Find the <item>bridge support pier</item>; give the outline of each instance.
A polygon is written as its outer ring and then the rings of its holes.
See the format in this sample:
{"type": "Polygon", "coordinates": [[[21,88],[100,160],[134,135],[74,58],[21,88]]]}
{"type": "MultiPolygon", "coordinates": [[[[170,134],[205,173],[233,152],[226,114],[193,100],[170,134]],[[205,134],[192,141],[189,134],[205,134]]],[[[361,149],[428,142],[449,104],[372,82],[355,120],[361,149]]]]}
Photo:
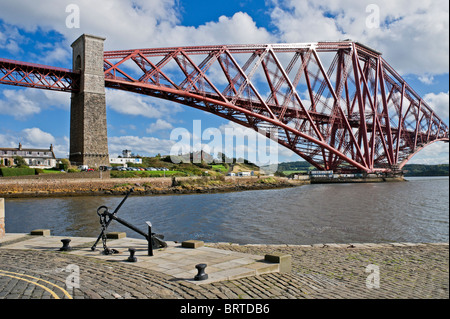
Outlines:
{"type": "Polygon", "coordinates": [[[81,72],[79,92],[72,93],[71,100],[70,125],[70,151],[69,158],[70,162],[76,165],[87,165],[93,168],[103,165],[109,165],[109,159],[107,139],[106,103],[105,96],[105,83],[103,67],[103,46],[104,38],[84,34],[72,43],[73,55],[73,70],[77,70],[81,72]]]}

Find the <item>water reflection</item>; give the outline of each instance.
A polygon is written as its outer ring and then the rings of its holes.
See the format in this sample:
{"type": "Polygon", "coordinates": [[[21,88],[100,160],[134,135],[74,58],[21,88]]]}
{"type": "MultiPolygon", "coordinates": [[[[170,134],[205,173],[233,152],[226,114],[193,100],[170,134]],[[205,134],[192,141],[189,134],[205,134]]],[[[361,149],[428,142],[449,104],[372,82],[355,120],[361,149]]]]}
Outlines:
{"type": "MultiPolygon", "coordinates": [[[[406,183],[344,184],[310,185],[295,188],[228,193],[168,196],[130,196],[119,211],[118,216],[145,231],[147,221],[151,221],[155,232],[164,234],[167,240],[198,239],[202,240],[244,243],[280,243],[303,244],[341,242],[393,242],[397,241],[420,242],[448,241],[449,208],[449,193],[448,178],[412,178],[406,183]]],[[[98,237],[100,226],[96,210],[101,205],[107,205],[112,212],[124,197],[111,196],[107,197],[78,197],[23,199],[6,199],[6,232],[28,232],[33,229],[48,228],[55,235],[98,237]]],[[[138,234],[113,221],[108,231],[125,231],[129,237],[140,238],[138,234]]]]}

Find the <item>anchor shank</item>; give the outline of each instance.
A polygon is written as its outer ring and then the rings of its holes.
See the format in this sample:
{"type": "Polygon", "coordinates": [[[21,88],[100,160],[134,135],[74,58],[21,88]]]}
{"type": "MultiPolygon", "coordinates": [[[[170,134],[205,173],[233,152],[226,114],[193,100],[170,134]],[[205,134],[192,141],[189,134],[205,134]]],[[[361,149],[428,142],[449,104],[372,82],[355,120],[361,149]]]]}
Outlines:
{"type": "Polygon", "coordinates": [[[130,224],[124,220],[118,217],[117,217],[111,213],[107,212],[109,213],[107,213],[110,218],[115,220],[125,226],[131,229],[145,237],[148,241],[149,240],[148,235],[144,232],[133,225],[130,224]]]}

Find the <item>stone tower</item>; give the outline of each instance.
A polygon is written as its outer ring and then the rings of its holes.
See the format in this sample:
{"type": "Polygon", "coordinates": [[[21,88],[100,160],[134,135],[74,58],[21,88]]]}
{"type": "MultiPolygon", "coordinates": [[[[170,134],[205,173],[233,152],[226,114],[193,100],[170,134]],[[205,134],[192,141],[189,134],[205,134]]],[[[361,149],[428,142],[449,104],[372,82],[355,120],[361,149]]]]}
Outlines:
{"type": "Polygon", "coordinates": [[[109,165],[109,159],[107,139],[107,130],[106,107],[103,62],[103,46],[104,38],[84,34],[72,43],[73,55],[73,70],[78,70],[81,72],[80,91],[76,93],[72,93],[71,100],[70,129],[70,150],[69,159],[71,163],[78,165],[87,165],[93,168],[103,165],[109,165]]]}

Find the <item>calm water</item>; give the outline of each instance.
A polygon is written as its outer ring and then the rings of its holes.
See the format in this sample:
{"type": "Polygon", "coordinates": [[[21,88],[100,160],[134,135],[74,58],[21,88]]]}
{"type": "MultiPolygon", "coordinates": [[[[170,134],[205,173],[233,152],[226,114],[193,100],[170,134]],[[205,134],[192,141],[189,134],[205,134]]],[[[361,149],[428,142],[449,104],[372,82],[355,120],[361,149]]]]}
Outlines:
{"type": "MultiPolygon", "coordinates": [[[[240,243],[265,243],[272,244],[283,243],[298,244],[368,242],[449,242],[449,181],[448,177],[430,178],[409,178],[406,183],[337,184],[311,185],[285,189],[237,192],[232,193],[165,196],[130,196],[120,210],[117,216],[146,231],[145,221],[152,221],[154,232],[164,234],[166,240],[178,240],[197,239],[213,242],[218,241],[240,243]]],[[[53,235],[98,237],[100,226],[96,210],[99,205],[107,205],[112,212],[123,197],[74,197],[31,199],[6,199],[6,231],[12,233],[25,233],[38,228],[51,229],[53,235]]],[[[107,231],[126,231],[128,237],[142,237],[114,220],[107,231]]]]}

